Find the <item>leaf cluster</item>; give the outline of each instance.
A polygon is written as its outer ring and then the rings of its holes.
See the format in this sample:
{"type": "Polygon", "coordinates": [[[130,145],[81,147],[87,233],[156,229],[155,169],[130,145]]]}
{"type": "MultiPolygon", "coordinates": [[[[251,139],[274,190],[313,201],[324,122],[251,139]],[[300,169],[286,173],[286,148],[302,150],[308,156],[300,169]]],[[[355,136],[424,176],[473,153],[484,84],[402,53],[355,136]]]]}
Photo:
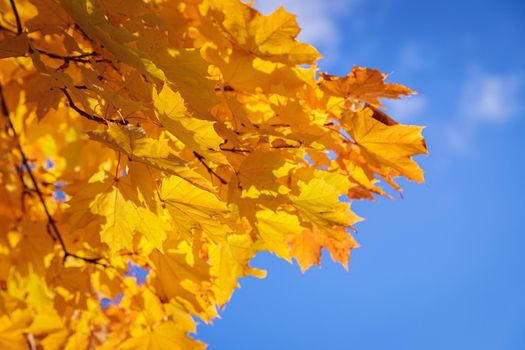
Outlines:
{"type": "Polygon", "coordinates": [[[202,349],[205,345],[191,337],[198,319],[209,323],[229,300],[242,276],[264,277],[265,272],[250,266],[250,261],[258,252],[267,251],[289,261],[296,260],[303,271],[320,262],[323,249],[345,267],[357,244],[349,232],[360,218],[350,210],[350,201],[388,195],[381,182],[398,190],[397,177],[423,182],[423,173],[412,157],[427,152],[420,126],[400,125],[382,111],[381,99],[413,94],[406,86],[384,82],[387,76],[374,69],[355,67],[345,78],[318,73],[316,63],[320,56],[316,49],[295,39],[300,31],[295,17],[282,7],[267,17],[239,0],[74,0],[0,0],[0,349],[144,349],[202,349]],[[148,275],[140,284],[128,269],[139,266],[148,275]]]}

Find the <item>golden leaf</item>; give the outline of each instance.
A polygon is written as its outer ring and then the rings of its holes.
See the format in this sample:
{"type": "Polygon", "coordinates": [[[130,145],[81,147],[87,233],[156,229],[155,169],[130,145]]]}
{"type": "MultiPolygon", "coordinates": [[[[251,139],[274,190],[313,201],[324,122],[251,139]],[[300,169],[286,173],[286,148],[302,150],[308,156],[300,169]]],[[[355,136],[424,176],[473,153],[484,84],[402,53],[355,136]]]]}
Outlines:
{"type": "Polygon", "coordinates": [[[393,125],[387,125],[372,117],[374,112],[366,107],[355,113],[347,113],[344,117],[344,122],[349,128],[349,133],[359,147],[363,150],[363,154],[370,163],[382,167],[387,167],[393,169],[392,176],[404,176],[415,181],[420,182],[424,182],[423,172],[411,157],[418,154],[427,154],[427,150],[425,142],[421,134],[423,127],[415,126],[409,126],[397,124],[393,125]]]}
{"type": "Polygon", "coordinates": [[[350,210],[354,199],[374,199],[374,195],[387,196],[380,179],[400,190],[394,179],[400,176],[423,182],[423,173],[412,157],[428,153],[419,127],[399,124],[380,109],[382,98],[399,98],[414,92],[400,84],[385,83],[386,75],[374,69],[355,67],[345,78],[322,73],[317,78],[319,51],[298,39],[300,32],[296,17],[282,8],[266,16],[242,0],[120,0],[0,0],[0,264],[0,349],[69,349],[204,349],[205,345],[194,339],[197,318],[208,323],[218,316],[217,309],[227,304],[243,276],[264,277],[266,272],[251,266],[249,262],[263,250],[290,261],[296,259],[302,271],[320,263],[322,250],[329,252],[333,260],[347,267],[351,250],[359,246],[350,233],[361,218],[350,210]]]}
{"type": "Polygon", "coordinates": [[[334,96],[350,98],[377,106],[382,106],[378,98],[385,98],[398,99],[403,95],[410,95],[416,93],[400,84],[384,83],[386,76],[378,70],[367,68],[363,68],[355,66],[352,71],[345,77],[341,78],[327,74],[321,73],[322,80],[319,84],[322,90],[334,96]]]}

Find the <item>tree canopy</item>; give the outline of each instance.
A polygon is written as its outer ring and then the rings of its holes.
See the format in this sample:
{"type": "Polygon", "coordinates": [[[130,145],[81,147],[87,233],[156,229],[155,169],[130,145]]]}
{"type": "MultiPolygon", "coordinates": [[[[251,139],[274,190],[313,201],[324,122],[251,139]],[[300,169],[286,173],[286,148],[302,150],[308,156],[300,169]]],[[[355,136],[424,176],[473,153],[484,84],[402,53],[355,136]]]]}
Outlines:
{"type": "Polygon", "coordinates": [[[401,125],[384,113],[381,100],[415,93],[402,85],[385,82],[386,75],[374,69],[355,67],[347,76],[339,77],[319,72],[316,64],[321,56],[315,48],[296,39],[300,31],[295,17],[282,8],[267,16],[239,0],[0,0],[0,349],[202,349],[206,345],[192,337],[197,321],[210,322],[230,299],[242,276],[264,277],[265,272],[250,266],[250,261],[258,252],[268,251],[290,262],[295,259],[303,271],[318,263],[323,250],[346,267],[351,250],[358,245],[349,232],[361,218],[350,210],[351,201],[386,196],[384,184],[400,191],[395,179],[401,176],[422,183],[424,174],[412,157],[427,152],[420,126],[401,125]],[[132,272],[138,270],[148,273],[144,280],[132,272]]]}

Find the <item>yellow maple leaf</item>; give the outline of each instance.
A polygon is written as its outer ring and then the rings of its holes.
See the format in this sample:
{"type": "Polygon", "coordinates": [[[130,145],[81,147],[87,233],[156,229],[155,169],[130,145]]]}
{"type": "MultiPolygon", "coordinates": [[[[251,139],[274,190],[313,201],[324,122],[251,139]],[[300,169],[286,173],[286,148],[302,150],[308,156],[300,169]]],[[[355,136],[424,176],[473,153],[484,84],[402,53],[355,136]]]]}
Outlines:
{"type": "Polygon", "coordinates": [[[162,244],[166,237],[166,231],[169,227],[159,214],[155,213],[141,203],[135,190],[128,178],[122,178],[117,181],[110,179],[103,182],[93,182],[81,189],[70,203],[71,207],[68,214],[75,228],[84,228],[95,219],[101,221],[100,236],[101,241],[107,244],[113,254],[123,249],[131,250],[133,246],[132,242],[135,231],[141,233],[155,247],[162,249],[162,244]]]}
{"type": "Polygon", "coordinates": [[[177,177],[172,176],[164,179],[161,186],[160,197],[165,204],[170,214],[171,220],[173,221],[175,230],[190,232],[195,229],[204,231],[209,237],[221,241],[230,230],[227,226],[220,221],[228,211],[226,205],[213,194],[196,187],[188,183],[177,177]]]}
{"type": "Polygon", "coordinates": [[[355,66],[350,74],[342,78],[327,74],[321,73],[322,80],[319,83],[322,90],[334,96],[342,97],[364,102],[377,106],[381,106],[379,99],[384,98],[398,99],[403,95],[410,95],[416,93],[401,84],[384,83],[386,75],[382,74],[379,70],[359,67],[355,66]]]}
{"type": "Polygon", "coordinates": [[[310,64],[320,57],[318,51],[310,45],[299,42],[296,38],[300,31],[295,16],[291,14],[281,7],[269,16],[264,16],[247,5],[235,0],[209,0],[213,8],[220,9],[224,17],[222,22],[225,28],[241,47],[266,59],[277,62],[292,64],[310,64]]]}
{"type": "Polygon", "coordinates": [[[427,150],[425,142],[421,134],[423,127],[402,125],[398,124],[394,125],[387,125],[372,117],[374,112],[368,108],[364,108],[355,113],[351,112],[346,114],[343,119],[344,123],[348,126],[350,135],[363,152],[364,157],[372,164],[376,165],[381,168],[391,168],[394,172],[388,175],[399,176],[405,176],[415,181],[420,182],[424,182],[423,172],[411,157],[418,154],[426,154],[427,150]]]}
{"type": "MultiPolygon", "coordinates": [[[[301,193],[297,196],[291,196],[291,201],[303,216],[307,218],[307,221],[316,223],[320,227],[327,227],[329,233],[331,225],[340,225],[349,227],[362,219],[352,213],[349,208],[349,204],[340,202],[339,197],[347,191],[349,184],[343,185],[342,190],[338,191],[334,185],[321,178],[315,178],[306,184],[301,184],[301,193]]],[[[340,181],[344,181],[342,177],[340,177],[340,181]]]]}
{"type": "Polygon", "coordinates": [[[271,210],[268,209],[264,210],[256,211],[257,223],[257,228],[262,241],[261,245],[263,249],[273,252],[278,256],[290,261],[289,241],[292,240],[305,229],[301,227],[297,216],[289,214],[283,211],[279,211],[275,212],[271,210]]]}
{"type": "Polygon", "coordinates": [[[296,236],[292,239],[291,248],[291,253],[293,257],[297,260],[301,268],[301,271],[304,272],[313,265],[319,265],[320,263],[321,251],[322,247],[317,241],[315,237],[313,232],[309,230],[304,230],[302,233],[296,236]]]}

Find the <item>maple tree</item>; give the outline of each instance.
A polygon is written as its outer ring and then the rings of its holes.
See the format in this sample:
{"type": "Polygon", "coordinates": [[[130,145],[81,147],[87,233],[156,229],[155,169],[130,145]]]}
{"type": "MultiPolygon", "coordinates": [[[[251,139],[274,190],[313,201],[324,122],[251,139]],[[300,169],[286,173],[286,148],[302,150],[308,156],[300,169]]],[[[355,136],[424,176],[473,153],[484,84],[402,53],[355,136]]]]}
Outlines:
{"type": "Polygon", "coordinates": [[[296,40],[299,30],[295,17],[282,8],[267,16],[239,0],[0,0],[0,349],[201,349],[206,346],[189,335],[195,332],[195,317],[209,323],[231,296],[242,276],[264,277],[264,272],[248,264],[259,251],[269,251],[288,261],[296,259],[303,271],[320,262],[322,248],[345,267],[356,244],[349,231],[361,219],[350,210],[350,200],[389,196],[380,185],[381,180],[400,191],[394,179],[401,176],[422,183],[424,174],[411,157],[427,152],[420,126],[400,125],[382,111],[381,98],[399,98],[414,92],[399,84],[385,83],[386,76],[374,69],[355,67],[345,78],[319,73],[315,62],[321,57],[314,47],[296,40]],[[148,274],[139,284],[129,269],[138,266],[148,274]]]}

